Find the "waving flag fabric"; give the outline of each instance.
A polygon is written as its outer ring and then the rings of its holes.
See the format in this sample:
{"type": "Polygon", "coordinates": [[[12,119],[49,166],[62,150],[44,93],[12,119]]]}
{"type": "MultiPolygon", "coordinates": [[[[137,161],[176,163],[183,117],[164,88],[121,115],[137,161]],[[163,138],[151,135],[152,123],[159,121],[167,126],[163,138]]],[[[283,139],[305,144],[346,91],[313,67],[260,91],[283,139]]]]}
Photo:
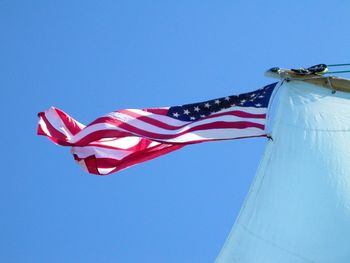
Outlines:
{"type": "Polygon", "coordinates": [[[266,136],[265,127],[267,109],[272,92],[277,83],[275,83],[253,92],[220,98],[203,102],[179,106],[143,109],[129,109],[114,111],[97,119],[86,126],[80,123],[61,110],[53,107],[46,111],[38,113],[39,119],[38,134],[46,136],[57,144],[70,147],[75,160],[86,170],[90,173],[101,175],[106,175],[126,168],[144,161],[152,159],[183,147],[190,144],[209,141],[266,136]]]}

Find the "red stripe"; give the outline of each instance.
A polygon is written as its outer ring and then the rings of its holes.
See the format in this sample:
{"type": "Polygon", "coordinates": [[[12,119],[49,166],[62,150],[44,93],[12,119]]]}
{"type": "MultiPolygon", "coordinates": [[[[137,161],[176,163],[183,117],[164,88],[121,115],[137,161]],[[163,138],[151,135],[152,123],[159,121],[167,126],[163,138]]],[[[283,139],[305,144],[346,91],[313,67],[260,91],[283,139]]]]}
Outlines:
{"type": "MultiPolygon", "coordinates": [[[[161,128],[169,130],[176,130],[185,126],[189,124],[190,122],[180,126],[175,126],[156,120],[146,116],[142,116],[136,117],[137,114],[126,114],[132,117],[134,117],[138,120],[144,121],[144,122],[155,126],[161,128]]],[[[112,123],[115,121],[119,121],[118,119],[111,117],[102,117],[97,119],[87,126],[95,125],[94,124],[108,123],[112,123]]]]}
{"type": "Polygon", "coordinates": [[[78,126],[77,121],[67,114],[61,110],[56,108],[53,108],[56,112],[64,124],[70,132],[70,133],[74,135],[81,131],[81,128],[78,126]]]}
{"type": "MultiPolygon", "coordinates": [[[[236,137],[232,138],[220,139],[206,139],[194,141],[188,142],[186,142],[186,145],[195,144],[205,142],[211,142],[220,141],[233,140],[240,139],[251,138],[266,137],[267,134],[265,133],[260,135],[244,136],[236,137]]],[[[178,144],[182,145],[185,143],[171,143],[175,145],[178,144]]]]}
{"type": "Polygon", "coordinates": [[[257,114],[249,113],[244,111],[236,110],[232,110],[234,111],[230,111],[221,113],[215,113],[210,115],[205,118],[208,119],[222,116],[229,115],[245,118],[249,118],[264,119],[266,118],[266,114],[257,114]]]}
{"type": "Polygon", "coordinates": [[[220,113],[213,114],[204,118],[202,118],[196,121],[189,121],[186,123],[182,125],[178,126],[170,125],[161,121],[154,119],[151,117],[142,115],[132,111],[128,110],[121,110],[119,112],[137,119],[151,124],[155,126],[160,127],[166,129],[172,130],[184,127],[185,126],[189,124],[187,123],[194,123],[201,120],[214,118],[224,116],[234,116],[244,118],[245,118],[265,119],[267,114],[255,114],[242,111],[238,110],[236,110],[220,113]]]}
{"type": "Polygon", "coordinates": [[[147,148],[153,141],[145,138],[141,138],[141,140],[135,145],[129,148],[117,148],[119,147],[104,144],[100,144],[100,143],[93,141],[95,142],[90,143],[87,145],[85,146],[91,146],[108,149],[122,150],[129,151],[138,151],[138,150],[147,148]]]}
{"type": "MultiPolygon", "coordinates": [[[[163,129],[172,130],[176,130],[184,127],[191,123],[195,123],[195,122],[203,120],[203,119],[198,120],[196,121],[188,122],[182,125],[178,126],[171,125],[158,120],[154,119],[150,117],[141,115],[137,113],[129,111],[130,110],[121,110],[119,112],[144,122],[163,129]]],[[[253,118],[262,119],[266,118],[266,114],[254,114],[248,113],[241,111],[231,111],[233,112],[228,112],[210,115],[204,119],[209,119],[224,116],[234,116],[244,118],[253,118]]],[[[102,117],[97,119],[87,126],[95,125],[93,124],[107,123],[111,123],[111,125],[114,121],[118,121],[118,120],[112,117],[102,117]]]]}
{"type": "Polygon", "coordinates": [[[160,115],[167,115],[168,111],[168,109],[154,108],[151,108],[147,109],[142,109],[143,111],[148,112],[149,112],[160,115]]]}
{"type": "Polygon", "coordinates": [[[40,124],[40,122],[37,128],[37,134],[40,135],[47,136],[47,135],[43,129],[42,128],[40,124]]]}
{"type": "Polygon", "coordinates": [[[71,144],[67,143],[67,136],[60,132],[56,129],[54,127],[48,120],[44,112],[40,112],[38,115],[44,122],[46,124],[47,130],[48,130],[50,134],[48,134],[45,132],[44,132],[42,128],[38,129],[38,135],[42,135],[46,136],[51,140],[56,143],[61,145],[64,146],[70,145],[71,144]]]}
{"type": "Polygon", "coordinates": [[[86,158],[84,158],[84,160],[85,164],[87,169],[88,169],[89,173],[95,174],[99,174],[98,170],[97,159],[96,160],[95,156],[90,156],[86,158]]]}
{"type": "Polygon", "coordinates": [[[116,127],[126,130],[127,131],[123,131],[103,129],[90,133],[80,140],[73,144],[79,146],[85,145],[90,142],[98,140],[102,138],[115,137],[136,136],[134,135],[148,138],[156,140],[173,139],[180,136],[188,133],[202,130],[219,129],[235,129],[256,128],[264,130],[264,125],[251,122],[246,122],[242,121],[238,122],[214,122],[206,124],[196,126],[189,129],[180,133],[172,134],[161,134],[137,128],[127,123],[125,123],[115,119],[112,121],[110,120],[105,123],[113,124],[116,127]]]}
{"type": "Polygon", "coordinates": [[[185,145],[179,145],[163,144],[153,148],[149,148],[142,151],[138,151],[128,156],[121,160],[117,160],[112,158],[97,158],[94,156],[90,156],[86,158],[80,158],[76,155],[74,155],[74,159],[78,161],[85,160],[85,163],[90,173],[101,175],[108,175],[106,174],[100,174],[97,168],[110,168],[108,169],[115,168],[107,174],[110,174],[116,172],[131,166],[166,154],[181,148],[185,145]]]}
{"type": "MultiPolygon", "coordinates": [[[[119,111],[124,114],[135,118],[138,120],[140,120],[158,127],[165,129],[171,130],[175,130],[185,126],[189,124],[191,122],[188,122],[182,125],[178,126],[171,125],[166,123],[152,118],[148,116],[144,116],[140,114],[131,111],[125,110],[119,111]]],[[[164,117],[163,115],[162,117],[164,117]]]]}
{"type": "MultiPolygon", "coordinates": [[[[186,145],[172,144],[174,145],[166,144],[161,144],[158,146],[151,150],[141,151],[136,152],[128,156],[121,160],[117,160],[112,158],[97,158],[94,156],[90,156],[86,158],[80,158],[74,155],[74,159],[78,161],[84,160],[89,172],[94,174],[103,176],[122,170],[126,168],[145,161],[153,159],[160,156],[171,152],[181,148],[186,145]],[[105,174],[100,174],[97,168],[104,168],[113,169],[109,173],[105,174]]],[[[236,138],[235,139],[247,138],[258,137],[263,137],[267,135],[259,135],[257,136],[248,136],[236,138]]]]}
{"type": "Polygon", "coordinates": [[[168,144],[164,145],[164,144],[150,150],[136,152],[132,154],[120,161],[114,171],[111,171],[109,174],[113,172],[119,171],[133,165],[153,159],[162,155],[164,155],[171,152],[181,148],[185,146],[183,145],[172,145],[168,144]]]}
{"type": "Polygon", "coordinates": [[[103,129],[90,133],[82,138],[78,141],[74,143],[70,144],[73,146],[78,146],[83,147],[81,146],[86,146],[90,143],[97,141],[104,138],[122,138],[131,136],[135,136],[136,135],[126,131],[118,131],[118,133],[117,134],[115,130],[107,130],[103,129]]]}

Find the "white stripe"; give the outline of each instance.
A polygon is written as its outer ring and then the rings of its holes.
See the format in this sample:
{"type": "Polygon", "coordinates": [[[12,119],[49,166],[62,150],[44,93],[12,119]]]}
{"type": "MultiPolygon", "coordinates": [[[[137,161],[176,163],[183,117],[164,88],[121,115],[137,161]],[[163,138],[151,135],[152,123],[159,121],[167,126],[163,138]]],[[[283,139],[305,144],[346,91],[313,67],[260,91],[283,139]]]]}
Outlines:
{"type": "Polygon", "coordinates": [[[45,122],[42,118],[43,117],[40,117],[39,122],[39,124],[41,128],[47,136],[52,137],[53,137],[49,131],[45,122]]]}
{"type": "Polygon", "coordinates": [[[257,108],[255,107],[243,107],[235,106],[233,107],[227,108],[215,113],[215,114],[226,113],[224,112],[239,111],[244,112],[252,114],[265,114],[266,112],[266,107],[257,108]]]}
{"type": "Polygon", "coordinates": [[[87,126],[79,122],[71,117],[70,117],[79,128],[82,129],[86,127],[87,126]]]}
{"type": "Polygon", "coordinates": [[[266,131],[257,128],[251,127],[250,128],[238,129],[220,129],[202,130],[184,134],[178,137],[170,139],[162,139],[162,141],[169,143],[181,143],[201,141],[206,140],[204,141],[218,140],[233,139],[243,137],[251,137],[265,135],[266,131]]]}
{"type": "MultiPolygon", "coordinates": [[[[170,130],[161,128],[151,124],[145,121],[142,121],[137,118],[124,114],[120,113],[120,118],[128,119],[127,123],[137,128],[151,132],[162,134],[174,134],[179,133],[196,126],[216,122],[216,121],[233,122],[246,121],[261,124],[265,124],[265,119],[259,118],[252,118],[242,117],[231,115],[226,115],[215,117],[214,116],[193,122],[182,122],[187,125],[183,127],[176,130],[170,130]]],[[[168,121],[164,123],[169,125],[168,121]]],[[[231,112],[230,110],[225,113],[231,112]]],[[[265,110],[264,114],[266,112],[266,108],[265,110]]],[[[172,119],[174,118],[169,118],[172,119]]]]}
{"type": "Polygon", "coordinates": [[[97,167],[98,172],[103,175],[105,175],[113,171],[116,167],[110,168],[103,168],[97,167]]]}
{"type": "Polygon", "coordinates": [[[125,149],[125,150],[135,146],[139,143],[141,139],[140,137],[132,136],[127,136],[129,137],[117,138],[105,138],[98,141],[94,141],[93,144],[102,145],[108,146],[121,149],[125,149]]]}
{"type": "Polygon", "coordinates": [[[69,141],[73,136],[69,130],[59,116],[54,108],[50,108],[49,110],[45,111],[45,115],[51,125],[58,131],[66,136],[69,141]]]}
{"type": "Polygon", "coordinates": [[[95,146],[85,146],[83,147],[72,147],[71,150],[72,154],[76,154],[79,158],[86,158],[93,155],[97,158],[110,158],[118,160],[120,160],[124,158],[134,152],[134,151],[121,150],[115,149],[104,148],[95,146]]]}
{"type": "MultiPolygon", "coordinates": [[[[192,122],[190,121],[184,121],[178,120],[172,117],[161,115],[156,114],[149,112],[137,109],[128,109],[126,110],[143,116],[145,116],[173,126],[182,126],[186,124],[192,122]]],[[[224,113],[235,111],[240,111],[245,112],[251,114],[266,114],[266,108],[245,107],[241,107],[235,106],[215,113],[215,114],[219,114],[224,113]]],[[[110,115],[112,117],[113,115],[114,114],[110,115]]]]}
{"type": "Polygon", "coordinates": [[[81,161],[77,161],[77,162],[82,168],[83,169],[88,172],[89,172],[85,162],[85,160],[79,160],[81,161]]]}
{"type": "MultiPolygon", "coordinates": [[[[181,143],[204,140],[208,140],[233,139],[239,137],[253,136],[257,136],[267,134],[264,130],[258,128],[252,127],[240,129],[236,128],[214,129],[194,131],[189,133],[187,133],[177,137],[168,139],[150,138],[149,139],[170,143],[181,143]]],[[[109,127],[103,126],[103,129],[114,130],[123,130],[116,127],[109,127]]],[[[149,137],[143,136],[145,139],[149,137]]]]}
{"type": "Polygon", "coordinates": [[[190,123],[190,121],[182,121],[168,116],[156,114],[149,112],[137,109],[130,109],[126,110],[137,114],[138,114],[142,116],[145,116],[158,121],[165,123],[169,125],[176,126],[182,126],[188,123],[190,123]]]}
{"type": "Polygon", "coordinates": [[[150,145],[149,144],[147,148],[151,148],[159,145],[161,143],[154,141],[152,141],[150,145]]]}
{"type": "MultiPolygon", "coordinates": [[[[236,117],[238,116],[224,115],[226,116],[221,116],[213,118],[200,120],[189,124],[179,129],[175,130],[169,130],[158,127],[129,116],[127,116],[129,119],[128,123],[134,127],[149,132],[167,135],[175,135],[179,133],[185,132],[191,128],[196,127],[200,125],[207,124],[220,121],[230,123],[242,121],[249,122],[257,123],[263,125],[264,125],[266,121],[265,119],[248,118],[236,117]]],[[[73,137],[69,142],[74,143],[80,140],[89,134],[101,130],[115,130],[131,132],[126,129],[123,129],[112,124],[106,123],[98,123],[100,124],[95,124],[87,127],[73,137]]],[[[133,134],[141,136],[140,134],[133,133],[133,134]]],[[[160,140],[156,137],[150,139],[155,139],[160,140]]],[[[145,138],[146,136],[141,135],[145,138]]],[[[127,115],[121,114],[125,116],[127,115]]]]}

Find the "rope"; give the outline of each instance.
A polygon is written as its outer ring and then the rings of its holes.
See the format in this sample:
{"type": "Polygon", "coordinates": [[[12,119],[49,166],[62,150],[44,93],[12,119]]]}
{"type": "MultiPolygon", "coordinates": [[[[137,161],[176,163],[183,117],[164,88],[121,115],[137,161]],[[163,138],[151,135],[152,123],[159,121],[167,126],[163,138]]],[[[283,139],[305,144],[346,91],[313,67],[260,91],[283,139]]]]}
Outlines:
{"type": "Polygon", "coordinates": [[[328,78],[327,76],[327,80],[328,84],[332,91],[332,94],[335,94],[336,92],[336,90],[334,89],[329,76],[328,78]]]}
{"type": "Polygon", "coordinates": [[[344,71],[339,71],[327,72],[324,74],[330,74],[343,73],[349,73],[350,71],[350,70],[342,70],[344,71]]]}
{"type": "MultiPolygon", "coordinates": [[[[325,65],[328,67],[337,67],[350,66],[350,63],[346,63],[344,64],[333,64],[325,65]]],[[[330,74],[345,73],[349,73],[350,71],[350,70],[342,70],[340,71],[334,71],[326,72],[326,74],[330,74]]]]}
{"type": "Polygon", "coordinates": [[[326,66],[329,67],[333,67],[346,66],[350,66],[350,64],[330,64],[326,66]]]}

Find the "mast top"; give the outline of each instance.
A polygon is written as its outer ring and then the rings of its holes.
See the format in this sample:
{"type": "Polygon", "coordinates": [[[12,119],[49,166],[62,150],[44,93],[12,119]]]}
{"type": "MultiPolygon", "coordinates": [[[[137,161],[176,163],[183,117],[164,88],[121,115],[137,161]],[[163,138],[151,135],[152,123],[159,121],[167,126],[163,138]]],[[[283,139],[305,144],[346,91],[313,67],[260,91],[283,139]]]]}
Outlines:
{"type": "Polygon", "coordinates": [[[321,64],[305,69],[303,68],[299,69],[287,69],[275,67],[270,69],[265,72],[265,76],[281,79],[286,79],[284,80],[290,81],[294,80],[303,81],[336,91],[341,91],[350,93],[350,80],[348,79],[332,76],[324,76],[328,70],[327,65],[321,64]]]}

